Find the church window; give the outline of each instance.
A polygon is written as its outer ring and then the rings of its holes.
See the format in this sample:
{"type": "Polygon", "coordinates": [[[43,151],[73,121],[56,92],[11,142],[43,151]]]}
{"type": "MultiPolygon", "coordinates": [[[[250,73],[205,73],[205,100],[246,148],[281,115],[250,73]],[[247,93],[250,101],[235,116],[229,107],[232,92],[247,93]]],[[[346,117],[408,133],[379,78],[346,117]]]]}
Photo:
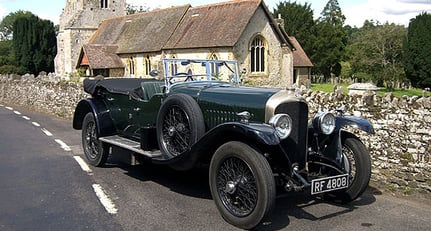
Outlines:
{"type": "Polygon", "coordinates": [[[131,58],[130,56],[129,61],[129,71],[130,75],[134,75],[135,73],[135,62],[132,56],[131,58]]]}
{"type": "Polygon", "coordinates": [[[260,73],[265,72],[265,63],[266,59],[265,54],[266,49],[265,42],[261,36],[256,36],[253,40],[251,44],[250,54],[251,72],[254,73],[260,73]]]}
{"type": "Polygon", "coordinates": [[[146,75],[150,75],[151,69],[151,63],[150,58],[148,55],[145,59],[145,73],[146,75]]]}
{"type": "Polygon", "coordinates": [[[101,8],[108,8],[108,0],[101,0],[101,8]]]}

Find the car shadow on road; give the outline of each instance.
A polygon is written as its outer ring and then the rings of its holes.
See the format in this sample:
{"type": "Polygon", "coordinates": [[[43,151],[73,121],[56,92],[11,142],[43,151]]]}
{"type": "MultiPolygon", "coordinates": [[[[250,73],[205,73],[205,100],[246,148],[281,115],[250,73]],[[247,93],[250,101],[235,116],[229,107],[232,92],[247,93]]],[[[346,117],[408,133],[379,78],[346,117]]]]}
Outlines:
{"type": "Polygon", "coordinates": [[[187,171],[177,171],[165,165],[158,165],[150,163],[144,163],[134,166],[127,165],[120,162],[113,162],[109,164],[113,167],[118,167],[124,170],[126,175],[142,181],[151,181],[164,186],[168,188],[172,191],[180,194],[198,198],[212,200],[208,182],[208,169],[204,168],[198,168],[187,171]]]}
{"type": "MultiPolygon", "coordinates": [[[[276,205],[271,216],[266,219],[256,230],[279,230],[288,227],[292,219],[296,219],[301,220],[305,219],[312,222],[317,222],[339,216],[343,214],[349,213],[362,206],[366,206],[376,201],[375,195],[379,195],[382,193],[377,189],[370,186],[361,197],[354,201],[348,204],[340,204],[331,202],[318,198],[310,196],[303,192],[291,193],[286,193],[278,196],[276,200],[276,205]]],[[[142,181],[152,181],[164,186],[175,192],[180,194],[198,198],[212,200],[208,182],[208,168],[201,168],[188,171],[177,171],[165,165],[157,165],[150,163],[145,163],[135,166],[126,165],[121,163],[111,163],[110,167],[118,167],[124,170],[126,175],[142,181]]]]}
{"type": "Polygon", "coordinates": [[[341,204],[327,201],[320,198],[307,195],[304,193],[289,193],[278,197],[277,199],[275,208],[271,216],[260,226],[255,229],[263,231],[268,230],[279,230],[288,227],[292,218],[300,220],[307,220],[311,222],[317,222],[339,216],[343,214],[349,213],[362,206],[370,205],[376,201],[375,195],[380,195],[381,193],[378,189],[369,187],[361,197],[350,203],[346,204],[341,204]]]}

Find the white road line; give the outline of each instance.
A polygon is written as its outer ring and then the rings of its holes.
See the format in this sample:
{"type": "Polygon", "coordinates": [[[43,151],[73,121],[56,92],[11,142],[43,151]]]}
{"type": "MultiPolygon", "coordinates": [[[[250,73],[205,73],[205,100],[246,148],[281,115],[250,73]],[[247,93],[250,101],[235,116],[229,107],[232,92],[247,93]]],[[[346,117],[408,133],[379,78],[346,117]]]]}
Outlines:
{"type": "Polygon", "coordinates": [[[22,118],[29,121],[30,119],[30,118],[26,116],[22,116],[22,118]]]}
{"type": "Polygon", "coordinates": [[[7,109],[12,111],[14,109],[11,107],[4,107],[7,109]]]}
{"type": "Polygon", "coordinates": [[[97,196],[102,204],[105,208],[108,213],[112,214],[116,214],[118,211],[118,210],[115,205],[112,201],[103,190],[103,188],[98,184],[93,184],[92,186],[97,196]]]}
{"type": "Polygon", "coordinates": [[[92,171],[85,161],[79,156],[74,156],[74,158],[79,165],[80,165],[81,169],[89,174],[93,173],[92,172],[92,171]]]}
{"type": "Polygon", "coordinates": [[[43,133],[44,133],[48,136],[50,137],[54,135],[46,129],[44,128],[41,129],[43,133]]]}
{"type": "Polygon", "coordinates": [[[18,111],[14,111],[15,114],[20,115],[22,114],[18,111]]]}
{"type": "Polygon", "coordinates": [[[33,125],[37,127],[40,127],[40,124],[36,122],[32,122],[33,125]]]}
{"type": "Polygon", "coordinates": [[[60,143],[61,148],[65,150],[66,151],[71,151],[71,148],[65,143],[61,140],[59,139],[55,139],[55,143],[56,141],[59,145],[60,143]]]}

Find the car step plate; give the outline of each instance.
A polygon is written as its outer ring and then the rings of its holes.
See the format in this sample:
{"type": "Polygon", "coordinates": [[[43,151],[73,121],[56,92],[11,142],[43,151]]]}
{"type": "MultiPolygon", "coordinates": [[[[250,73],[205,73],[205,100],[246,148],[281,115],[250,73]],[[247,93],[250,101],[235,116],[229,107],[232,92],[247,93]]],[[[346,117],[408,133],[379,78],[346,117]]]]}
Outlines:
{"type": "Polygon", "coordinates": [[[340,175],[323,178],[316,179],[312,180],[311,185],[311,193],[312,195],[341,189],[346,188],[349,186],[349,175],[347,174],[342,174],[344,175],[340,175]]]}
{"type": "Polygon", "coordinates": [[[114,145],[134,152],[152,158],[154,158],[162,156],[160,150],[149,151],[143,150],[140,147],[140,143],[132,140],[121,137],[117,135],[113,135],[115,136],[102,137],[98,139],[101,141],[114,145]]]}

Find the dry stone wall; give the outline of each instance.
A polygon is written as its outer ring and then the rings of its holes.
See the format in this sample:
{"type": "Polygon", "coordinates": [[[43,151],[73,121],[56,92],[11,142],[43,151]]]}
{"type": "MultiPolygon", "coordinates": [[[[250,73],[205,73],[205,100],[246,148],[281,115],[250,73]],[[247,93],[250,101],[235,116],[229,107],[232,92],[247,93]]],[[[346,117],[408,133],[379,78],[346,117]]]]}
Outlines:
{"type": "MultiPolygon", "coordinates": [[[[308,101],[311,116],[320,111],[333,111],[338,108],[344,107],[346,114],[360,116],[371,121],[377,134],[369,135],[357,130],[353,130],[363,141],[370,150],[372,158],[372,181],[388,189],[400,191],[406,193],[419,192],[431,194],[431,97],[407,97],[397,98],[389,94],[382,97],[373,94],[357,95],[349,96],[340,91],[332,93],[327,93],[305,90],[297,90],[308,101]]],[[[21,77],[0,77],[0,102],[7,105],[24,107],[31,110],[52,114],[62,118],[71,119],[75,107],[79,100],[88,96],[82,89],[82,84],[78,82],[62,82],[54,76],[44,76],[36,78],[29,76],[21,77]]]]}

